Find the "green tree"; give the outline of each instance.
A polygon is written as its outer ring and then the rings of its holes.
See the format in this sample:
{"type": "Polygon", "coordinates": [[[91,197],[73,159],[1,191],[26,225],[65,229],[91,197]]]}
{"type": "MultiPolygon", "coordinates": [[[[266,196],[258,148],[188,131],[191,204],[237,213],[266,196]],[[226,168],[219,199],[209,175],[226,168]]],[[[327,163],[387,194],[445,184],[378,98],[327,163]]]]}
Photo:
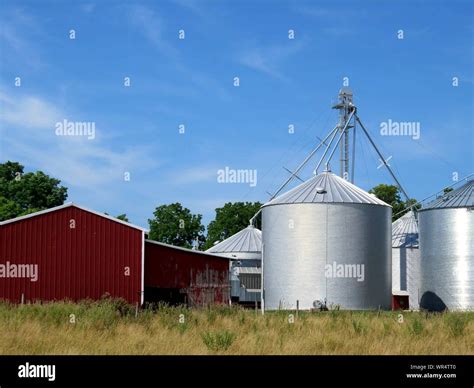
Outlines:
{"type": "MultiPolygon", "coordinates": [[[[392,206],[392,221],[394,221],[404,215],[402,214],[398,214],[408,207],[414,205],[417,201],[414,199],[410,199],[406,202],[401,200],[400,190],[397,186],[393,185],[380,184],[368,191],[371,193],[381,200],[392,206]]],[[[420,206],[415,206],[416,209],[420,206]]]]}
{"type": "Polygon", "coordinates": [[[204,227],[201,222],[202,216],[198,214],[192,214],[189,209],[185,208],[179,203],[173,203],[166,205],[162,205],[156,208],[154,212],[154,218],[148,220],[150,228],[149,237],[150,239],[169,244],[182,247],[191,248],[197,240],[199,249],[204,242],[204,227]]]}
{"type": "MultiPolygon", "coordinates": [[[[124,213],[125,214],[121,214],[115,217],[116,218],[123,221],[128,222],[129,222],[129,220],[126,214],[124,213]]],[[[110,214],[106,212],[104,212],[105,215],[110,216],[110,214]]]]}
{"type": "MultiPolygon", "coordinates": [[[[229,202],[222,207],[216,209],[216,216],[214,220],[209,223],[207,230],[207,238],[203,249],[207,249],[213,246],[216,241],[221,241],[240,231],[249,225],[249,221],[258,211],[262,205],[260,202],[237,202],[233,203],[229,202]]],[[[260,228],[260,218],[258,217],[255,224],[257,228],[260,228]]]]}
{"type": "Polygon", "coordinates": [[[5,163],[0,164],[0,220],[4,220],[46,209],[63,204],[67,197],[67,188],[60,185],[61,181],[57,179],[52,178],[40,171],[24,173],[24,166],[16,162],[8,161],[5,163]]]}

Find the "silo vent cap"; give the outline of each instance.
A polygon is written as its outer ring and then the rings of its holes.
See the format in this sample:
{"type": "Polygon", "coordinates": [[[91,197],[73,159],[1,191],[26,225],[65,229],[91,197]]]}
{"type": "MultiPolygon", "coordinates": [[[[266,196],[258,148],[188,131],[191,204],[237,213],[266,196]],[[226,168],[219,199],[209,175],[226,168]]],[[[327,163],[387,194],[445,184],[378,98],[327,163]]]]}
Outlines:
{"type": "Polygon", "coordinates": [[[325,190],[325,188],[319,186],[315,188],[315,189],[318,195],[319,194],[324,194],[328,191],[325,190]]]}

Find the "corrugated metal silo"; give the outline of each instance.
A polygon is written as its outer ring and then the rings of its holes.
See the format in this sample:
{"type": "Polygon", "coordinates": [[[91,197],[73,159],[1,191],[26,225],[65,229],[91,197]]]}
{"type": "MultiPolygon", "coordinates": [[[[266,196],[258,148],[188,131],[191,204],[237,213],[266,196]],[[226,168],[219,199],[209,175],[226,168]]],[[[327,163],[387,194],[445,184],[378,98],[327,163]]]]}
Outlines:
{"type": "Polygon", "coordinates": [[[392,224],[392,294],[397,295],[401,292],[407,292],[409,297],[409,309],[418,309],[421,296],[419,291],[420,261],[419,243],[418,222],[413,212],[411,210],[392,224]]]}
{"type": "Polygon", "coordinates": [[[314,308],[316,301],[326,301],[327,305],[338,305],[344,309],[390,309],[391,302],[391,207],[372,195],[330,172],[325,172],[314,177],[282,195],[265,204],[262,209],[263,255],[263,282],[265,309],[272,310],[280,308],[287,309],[295,308],[297,300],[301,309],[314,308]]]}
{"type": "Polygon", "coordinates": [[[442,196],[419,211],[420,244],[421,258],[421,307],[430,310],[442,310],[446,307],[450,310],[474,310],[474,180],[470,180],[457,189],[442,196]]]}
{"type": "Polygon", "coordinates": [[[231,264],[231,296],[234,301],[241,303],[260,302],[261,296],[261,266],[262,244],[262,232],[250,224],[248,227],[210,248],[206,252],[212,253],[235,259],[231,264]]]}

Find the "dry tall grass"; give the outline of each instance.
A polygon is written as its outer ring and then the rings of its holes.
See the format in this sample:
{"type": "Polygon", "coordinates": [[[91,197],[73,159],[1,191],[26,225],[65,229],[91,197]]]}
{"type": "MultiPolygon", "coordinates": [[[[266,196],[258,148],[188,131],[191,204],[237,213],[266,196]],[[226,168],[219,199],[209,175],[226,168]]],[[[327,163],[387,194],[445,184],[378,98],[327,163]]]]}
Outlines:
{"type": "Polygon", "coordinates": [[[231,355],[252,354],[256,355],[275,354],[321,354],[325,355],[342,354],[474,354],[474,313],[460,313],[428,314],[417,312],[403,312],[403,323],[399,322],[399,312],[362,312],[336,311],[309,313],[279,312],[267,313],[263,316],[255,311],[224,307],[198,310],[162,307],[156,311],[142,310],[135,318],[135,311],[119,303],[118,302],[89,302],[78,304],[58,303],[18,306],[0,303],[0,354],[88,354],[136,354],[227,354],[231,355]],[[290,314],[294,314],[294,324],[291,319],[290,314]]]}

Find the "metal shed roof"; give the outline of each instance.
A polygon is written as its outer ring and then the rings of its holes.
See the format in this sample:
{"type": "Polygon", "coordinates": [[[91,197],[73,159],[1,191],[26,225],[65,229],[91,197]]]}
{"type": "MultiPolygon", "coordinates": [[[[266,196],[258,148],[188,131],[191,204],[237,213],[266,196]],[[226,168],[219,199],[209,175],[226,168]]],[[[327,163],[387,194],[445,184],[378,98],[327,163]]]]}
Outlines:
{"type": "Polygon", "coordinates": [[[392,224],[392,248],[400,248],[404,247],[409,248],[419,248],[419,236],[418,223],[413,212],[410,211],[394,222],[392,224]]]}
{"type": "Polygon", "coordinates": [[[233,259],[225,256],[221,256],[207,251],[200,251],[196,249],[190,249],[182,247],[180,247],[169,244],[164,243],[149,239],[145,239],[145,243],[148,243],[157,245],[181,251],[192,254],[203,255],[210,257],[213,257],[232,261],[233,259]]]}
{"type": "Polygon", "coordinates": [[[251,225],[248,226],[248,227],[235,234],[221,242],[210,248],[205,252],[214,253],[246,252],[261,252],[262,248],[262,232],[258,229],[251,225]]]}
{"type": "Polygon", "coordinates": [[[310,179],[282,195],[277,197],[269,202],[263,205],[264,206],[283,204],[308,203],[352,203],[369,204],[385,206],[391,206],[373,195],[354,185],[342,178],[328,171],[326,171],[310,179]]]}
{"type": "Polygon", "coordinates": [[[470,180],[460,187],[448,193],[447,193],[431,202],[419,211],[421,211],[432,209],[445,208],[451,208],[470,207],[474,206],[474,180],[470,180]]]}

